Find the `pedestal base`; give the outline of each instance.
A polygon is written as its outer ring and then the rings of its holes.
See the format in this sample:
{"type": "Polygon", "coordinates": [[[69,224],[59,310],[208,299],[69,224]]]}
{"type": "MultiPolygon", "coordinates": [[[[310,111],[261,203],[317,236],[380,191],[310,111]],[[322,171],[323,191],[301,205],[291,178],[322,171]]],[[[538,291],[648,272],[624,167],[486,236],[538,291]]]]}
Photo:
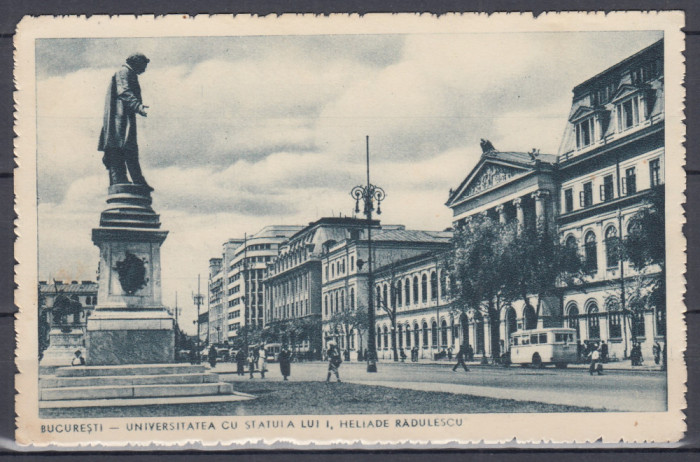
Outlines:
{"type": "Polygon", "coordinates": [[[85,352],[84,337],[84,333],[82,328],[73,329],[69,332],[63,332],[57,329],[50,331],[49,347],[44,352],[40,363],[40,367],[62,366],[70,366],[72,361],[75,356],[75,351],[80,349],[83,354],[85,352]]]}
{"type": "Polygon", "coordinates": [[[151,311],[142,310],[134,311],[105,311],[96,310],[87,322],[87,352],[86,359],[87,365],[157,364],[170,363],[174,362],[175,356],[175,343],[174,322],[168,313],[163,310],[151,311]]]}

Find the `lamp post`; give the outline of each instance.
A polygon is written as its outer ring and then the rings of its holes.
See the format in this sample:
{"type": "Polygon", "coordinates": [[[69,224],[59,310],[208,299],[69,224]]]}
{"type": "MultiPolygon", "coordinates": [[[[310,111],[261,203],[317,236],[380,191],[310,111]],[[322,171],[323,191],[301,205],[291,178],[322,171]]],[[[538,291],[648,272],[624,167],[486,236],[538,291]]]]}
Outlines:
{"type": "Polygon", "coordinates": [[[203,303],[204,298],[200,290],[200,275],[198,275],[198,290],[197,294],[193,294],[193,298],[194,302],[197,307],[197,317],[195,322],[197,327],[196,335],[197,341],[197,358],[199,358],[200,350],[200,308],[203,303]]]}
{"type": "Polygon", "coordinates": [[[366,186],[359,185],[352,188],[350,195],[355,199],[356,203],[355,212],[360,213],[360,200],[363,204],[363,212],[367,220],[368,248],[368,336],[367,368],[367,372],[377,372],[377,363],[375,317],[373,298],[374,282],[373,280],[371,227],[372,213],[374,210],[374,201],[377,201],[377,215],[381,214],[381,202],[385,199],[386,195],[382,188],[370,183],[369,155],[369,135],[366,138],[366,162],[367,182],[366,186]]]}

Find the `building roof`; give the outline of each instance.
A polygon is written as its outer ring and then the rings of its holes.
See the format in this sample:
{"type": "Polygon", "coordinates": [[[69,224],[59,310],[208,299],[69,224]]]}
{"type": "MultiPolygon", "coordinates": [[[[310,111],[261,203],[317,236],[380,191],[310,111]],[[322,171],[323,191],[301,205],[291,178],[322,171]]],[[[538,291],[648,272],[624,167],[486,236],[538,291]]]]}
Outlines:
{"type": "Polygon", "coordinates": [[[435,257],[439,257],[444,251],[437,253],[434,251],[429,251],[421,254],[398,260],[380,267],[374,270],[374,273],[378,276],[393,269],[400,271],[414,264],[422,264],[427,260],[432,259],[435,257]]]}
{"type": "Polygon", "coordinates": [[[58,293],[75,294],[90,292],[96,292],[98,289],[98,283],[91,281],[76,281],[68,282],[46,283],[46,281],[41,281],[39,286],[40,293],[49,295],[58,293]]]}
{"type": "Polygon", "coordinates": [[[428,242],[441,243],[448,243],[452,237],[452,232],[446,231],[430,231],[416,230],[393,229],[389,230],[382,230],[372,236],[372,241],[381,241],[385,242],[389,241],[394,242],[417,242],[424,243],[428,242]]]}

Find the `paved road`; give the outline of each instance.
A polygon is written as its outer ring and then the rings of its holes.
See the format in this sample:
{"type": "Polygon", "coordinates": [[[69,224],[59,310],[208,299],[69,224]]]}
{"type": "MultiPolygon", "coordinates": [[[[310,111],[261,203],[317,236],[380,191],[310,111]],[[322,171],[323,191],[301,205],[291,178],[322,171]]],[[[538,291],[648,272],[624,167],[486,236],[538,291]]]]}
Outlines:
{"type": "MultiPolygon", "coordinates": [[[[666,375],[662,372],[640,371],[609,371],[603,376],[590,376],[586,370],[576,369],[559,370],[551,368],[535,369],[516,367],[507,368],[488,366],[475,366],[467,373],[460,369],[452,373],[451,365],[386,363],[378,363],[379,372],[375,374],[366,373],[365,364],[346,362],[339,368],[342,381],[428,391],[439,391],[491,397],[591,407],[619,411],[666,411],[666,375]]],[[[293,363],[291,380],[298,381],[326,380],[326,363],[293,363]]],[[[248,380],[248,375],[242,378],[230,373],[236,368],[232,363],[218,364],[214,371],[221,373],[226,381],[248,380]]],[[[270,370],[265,380],[281,380],[278,364],[269,364],[270,370]]],[[[257,374],[255,380],[261,380],[257,374]]]]}

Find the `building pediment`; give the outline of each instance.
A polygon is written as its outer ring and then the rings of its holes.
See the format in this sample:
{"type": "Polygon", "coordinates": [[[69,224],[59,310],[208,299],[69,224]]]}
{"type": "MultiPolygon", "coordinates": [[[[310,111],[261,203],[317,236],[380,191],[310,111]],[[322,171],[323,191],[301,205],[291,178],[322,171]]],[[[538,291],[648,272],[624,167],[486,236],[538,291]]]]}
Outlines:
{"type": "Polygon", "coordinates": [[[447,205],[449,206],[469,197],[474,196],[489,190],[497,188],[503,184],[508,182],[515,178],[532,171],[534,169],[521,166],[512,165],[502,162],[497,162],[487,159],[482,161],[476,166],[457,190],[452,193],[447,205]]]}
{"type": "Polygon", "coordinates": [[[616,103],[628,97],[641,92],[645,90],[644,88],[637,86],[629,84],[625,84],[620,86],[611,99],[611,103],[616,103]]]}
{"type": "Polygon", "coordinates": [[[584,106],[579,106],[569,119],[570,123],[575,123],[583,119],[592,115],[596,112],[592,107],[584,106]]]}

